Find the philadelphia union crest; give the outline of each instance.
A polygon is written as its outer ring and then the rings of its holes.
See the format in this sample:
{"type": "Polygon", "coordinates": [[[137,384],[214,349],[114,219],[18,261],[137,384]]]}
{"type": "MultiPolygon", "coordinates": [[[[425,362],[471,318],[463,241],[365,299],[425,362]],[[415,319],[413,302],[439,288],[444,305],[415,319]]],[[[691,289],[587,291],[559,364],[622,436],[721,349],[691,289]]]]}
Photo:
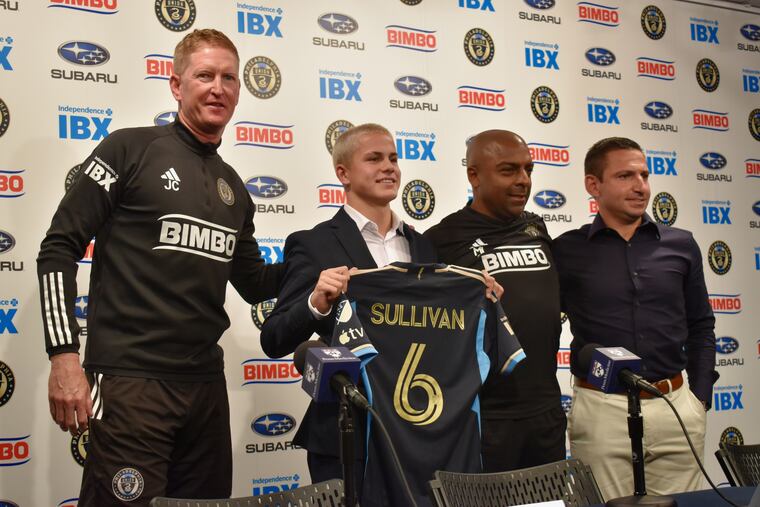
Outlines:
{"type": "MultiPolygon", "coordinates": [[[[760,107],[751,111],[748,118],[748,127],[751,134],[755,140],[760,141],[760,107]]],[[[0,129],[0,136],[2,132],[0,129]]]]}
{"type": "Polygon", "coordinates": [[[327,127],[325,135],[325,144],[329,153],[332,154],[335,143],[340,135],[342,135],[345,131],[354,126],[351,122],[344,120],[336,120],[327,127]]]}
{"type": "Polygon", "coordinates": [[[715,241],[710,246],[708,250],[708,263],[713,272],[719,275],[724,275],[730,270],[732,262],[731,252],[727,244],[722,241],[715,241]]]}
{"type": "Polygon", "coordinates": [[[81,466],[84,466],[87,455],[87,448],[89,441],[89,429],[77,435],[73,436],[71,440],[70,448],[73,459],[81,466]]]}
{"type": "Polygon", "coordinates": [[[657,40],[661,39],[665,34],[667,25],[665,15],[656,5],[649,5],[643,9],[641,16],[641,25],[644,32],[650,39],[657,40]]]}
{"type": "Polygon", "coordinates": [[[470,62],[478,66],[484,66],[489,64],[493,59],[495,52],[495,48],[493,40],[488,32],[479,28],[474,28],[467,32],[464,38],[464,51],[470,62]]]}
{"type": "Polygon", "coordinates": [[[276,297],[256,304],[251,307],[251,316],[254,323],[256,327],[261,331],[263,324],[266,319],[272,312],[276,303],[276,297]]]}
{"type": "Polygon", "coordinates": [[[6,404],[11,398],[15,389],[15,379],[12,369],[5,363],[0,360],[0,407],[6,404]]]}
{"type": "Polygon", "coordinates": [[[743,435],[738,428],[731,426],[725,429],[722,433],[719,441],[723,444],[734,445],[743,445],[744,443],[743,435]]]}
{"type": "Polygon", "coordinates": [[[166,28],[172,31],[179,32],[184,31],[191,27],[196,18],[196,8],[193,0],[155,0],[155,13],[160,23],[166,28]]]}
{"type": "Polygon", "coordinates": [[[7,106],[4,101],[0,97],[0,137],[2,137],[8,129],[10,121],[10,115],[9,110],[7,106]]]}
{"type": "Polygon", "coordinates": [[[404,209],[411,218],[418,220],[425,219],[431,215],[435,206],[435,197],[432,189],[424,180],[411,180],[404,188],[402,194],[402,200],[404,209]]]}
{"type": "Polygon", "coordinates": [[[656,222],[668,226],[672,226],[676,221],[678,213],[678,209],[676,201],[672,195],[666,192],[661,192],[656,194],[652,202],[652,213],[656,222]]]}
{"type": "Polygon", "coordinates": [[[268,99],[276,95],[280,88],[282,80],[280,70],[274,61],[264,56],[257,56],[250,59],[245,66],[244,71],[244,81],[247,88],[251,94],[260,99],[268,99]]]}
{"type": "Polygon", "coordinates": [[[705,58],[699,61],[696,68],[696,78],[699,85],[705,92],[712,92],[718,89],[720,81],[720,74],[717,65],[712,60],[705,58]]]}
{"type": "Polygon", "coordinates": [[[120,470],[115,474],[112,480],[112,489],[115,496],[124,501],[131,501],[136,499],[140,496],[144,489],[144,480],[142,474],[134,468],[128,467],[120,470]]]}
{"type": "Polygon", "coordinates": [[[557,96],[551,88],[544,86],[540,86],[534,90],[531,96],[531,108],[535,117],[543,123],[549,123],[554,121],[557,117],[559,113],[559,101],[557,96]]]}

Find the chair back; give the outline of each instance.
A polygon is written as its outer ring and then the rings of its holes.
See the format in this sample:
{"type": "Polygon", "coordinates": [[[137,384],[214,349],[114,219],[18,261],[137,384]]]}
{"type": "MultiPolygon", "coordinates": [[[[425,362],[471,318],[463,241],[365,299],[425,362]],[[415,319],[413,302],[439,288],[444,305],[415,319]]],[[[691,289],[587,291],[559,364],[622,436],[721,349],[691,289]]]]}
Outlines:
{"type": "Polygon", "coordinates": [[[435,472],[435,479],[429,482],[432,501],[436,507],[468,507],[476,505],[480,507],[515,505],[555,500],[563,500],[568,507],[581,507],[604,502],[602,496],[590,467],[575,458],[525,469],[497,473],[479,474],[471,474],[440,471],[435,472]]]}
{"type": "Polygon", "coordinates": [[[342,507],[344,502],[344,492],[343,481],[339,479],[329,481],[271,494],[227,499],[178,499],[162,497],[153,498],[150,503],[150,507],[342,507]]]}
{"type": "Polygon", "coordinates": [[[760,444],[754,445],[736,445],[720,443],[719,449],[715,454],[731,486],[748,487],[760,485],[760,444]]]}

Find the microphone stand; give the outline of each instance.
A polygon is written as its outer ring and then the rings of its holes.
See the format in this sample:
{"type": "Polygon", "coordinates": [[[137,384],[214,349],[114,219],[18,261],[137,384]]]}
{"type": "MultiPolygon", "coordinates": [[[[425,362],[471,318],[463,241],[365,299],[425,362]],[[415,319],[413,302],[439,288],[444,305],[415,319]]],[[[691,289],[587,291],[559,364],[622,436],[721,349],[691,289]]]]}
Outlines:
{"type": "Polygon", "coordinates": [[[340,436],[340,452],[343,475],[345,502],[346,507],[354,507],[358,506],[355,477],[354,421],[352,412],[348,397],[344,389],[339,389],[339,416],[338,421],[340,436]]]}
{"type": "Polygon", "coordinates": [[[628,401],[628,423],[629,437],[631,441],[632,462],[634,481],[634,495],[612,499],[606,502],[606,507],[627,507],[643,505],[657,507],[676,507],[677,504],[674,499],[668,496],[649,496],[646,491],[644,467],[643,436],[643,417],[641,413],[640,392],[638,388],[629,387],[627,391],[628,401]]]}

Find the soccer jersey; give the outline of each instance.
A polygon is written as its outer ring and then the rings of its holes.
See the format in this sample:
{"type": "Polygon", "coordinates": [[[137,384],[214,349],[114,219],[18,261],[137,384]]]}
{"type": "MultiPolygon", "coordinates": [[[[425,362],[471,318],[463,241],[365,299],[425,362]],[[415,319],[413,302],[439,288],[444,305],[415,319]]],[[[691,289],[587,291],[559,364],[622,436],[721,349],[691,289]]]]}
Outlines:
{"type": "MultiPolygon", "coordinates": [[[[434,471],[481,472],[478,392],[489,373],[493,371],[507,375],[525,356],[499,303],[486,298],[482,275],[476,271],[454,266],[395,263],[383,268],[352,273],[347,293],[350,304],[344,302],[338,305],[332,345],[347,346],[358,355],[371,359],[364,368],[363,381],[368,399],[387,427],[418,506],[430,505],[427,495],[427,482],[433,478],[434,471]]],[[[371,417],[367,425],[367,460],[361,505],[407,505],[408,501],[394,467],[390,451],[371,417]]]]}

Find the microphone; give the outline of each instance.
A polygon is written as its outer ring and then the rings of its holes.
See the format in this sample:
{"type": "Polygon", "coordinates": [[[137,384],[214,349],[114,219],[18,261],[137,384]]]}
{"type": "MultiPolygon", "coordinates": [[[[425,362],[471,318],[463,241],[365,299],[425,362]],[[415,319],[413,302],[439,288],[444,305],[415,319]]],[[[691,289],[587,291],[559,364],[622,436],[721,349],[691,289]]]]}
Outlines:
{"type": "Polygon", "coordinates": [[[589,372],[586,380],[600,390],[606,393],[617,393],[623,387],[644,391],[656,397],[663,397],[662,392],[638,374],[641,369],[641,358],[621,347],[602,347],[598,344],[591,343],[583,347],[579,353],[578,358],[580,368],[589,372]]]}
{"type": "Polygon", "coordinates": [[[302,388],[316,403],[337,402],[336,392],[342,394],[354,405],[364,410],[369,410],[369,402],[361,393],[356,386],[359,375],[361,360],[352,353],[345,347],[329,347],[320,340],[312,340],[301,343],[294,352],[294,366],[303,375],[302,388]]]}

